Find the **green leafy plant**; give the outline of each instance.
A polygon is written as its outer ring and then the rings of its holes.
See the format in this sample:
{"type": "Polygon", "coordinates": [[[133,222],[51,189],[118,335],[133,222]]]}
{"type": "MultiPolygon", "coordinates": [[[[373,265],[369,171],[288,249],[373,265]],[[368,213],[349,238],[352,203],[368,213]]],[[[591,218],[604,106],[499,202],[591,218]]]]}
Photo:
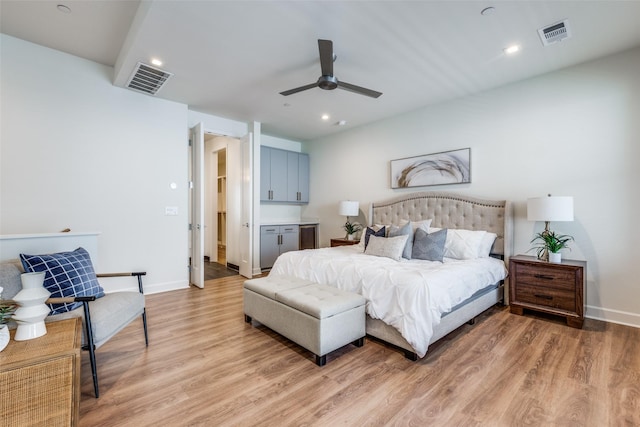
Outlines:
{"type": "Polygon", "coordinates": [[[530,242],[536,244],[528,251],[536,250],[537,255],[540,259],[544,254],[545,250],[552,253],[556,253],[565,248],[570,249],[567,242],[574,241],[573,236],[558,234],[552,231],[544,231],[536,234],[530,242]]]}
{"type": "Polygon", "coordinates": [[[343,227],[347,234],[347,236],[358,232],[362,230],[361,224],[355,223],[346,222],[344,226],[343,227]]]}
{"type": "Polygon", "coordinates": [[[0,300],[0,325],[4,325],[8,322],[18,306],[12,301],[0,300]]]}

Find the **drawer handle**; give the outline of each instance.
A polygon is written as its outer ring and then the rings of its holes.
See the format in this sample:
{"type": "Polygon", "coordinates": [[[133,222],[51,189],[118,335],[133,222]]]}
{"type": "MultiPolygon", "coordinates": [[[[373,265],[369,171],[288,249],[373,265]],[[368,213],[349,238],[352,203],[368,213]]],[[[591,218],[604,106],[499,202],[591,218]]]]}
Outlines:
{"type": "Polygon", "coordinates": [[[553,297],[548,295],[535,294],[533,295],[537,298],[541,298],[543,299],[552,300],[553,298],[553,297]]]}
{"type": "Polygon", "coordinates": [[[540,274],[535,274],[534,277],[539,279],[552,280],[555,278],[552,276],[540,274]]]}

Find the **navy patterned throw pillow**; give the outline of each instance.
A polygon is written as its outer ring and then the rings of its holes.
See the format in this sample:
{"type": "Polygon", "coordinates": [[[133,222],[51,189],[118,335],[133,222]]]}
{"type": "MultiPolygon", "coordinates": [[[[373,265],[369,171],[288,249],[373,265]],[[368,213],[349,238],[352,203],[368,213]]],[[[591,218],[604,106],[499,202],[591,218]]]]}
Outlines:
{"type": "MultiPolygon", "coordinates": [[[[83,248],[79,248],[73,251],[42,255],[31,255],[19,254],[25,272],[45,272],[44,286],[51,294],[51,298],[58,297],[94,296],[99,297],[104,296],[104,290],[99,284],[88,252],[83,248]]],[[[51,314],[58,314],[73,310],[83,304],[79,302],[60,304],[49,304],[52,310],[51,314]]]]}
{"type": "Polygon", "coordinates": [[[428,234],[425,230],[419,228],[416,230],[414,240],[412,252],[412,259],[418,259],[443,262],[444,250],[447,234],[447,229],[443,229],[433,233],[428,234]]]}
{"type": "Polygon", "coordinates": [[[365,250],[367,246],[368,245],[370,236],[373,235],[379,237],[385,237],[386,235],[386,227],[384,226],[377,231],[376,231],[370,227],[367,227],[364,238],[365,240],[365,250]]]}

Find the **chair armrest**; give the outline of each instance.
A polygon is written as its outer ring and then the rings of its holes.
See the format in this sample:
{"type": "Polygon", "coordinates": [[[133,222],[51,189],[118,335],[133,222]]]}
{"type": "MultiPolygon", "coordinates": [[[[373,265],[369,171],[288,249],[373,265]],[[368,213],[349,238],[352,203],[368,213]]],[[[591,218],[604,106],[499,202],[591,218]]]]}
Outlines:
{"type": "Polygon", "coordinates": [[[93,295],[91,296],[69,297],[58,297],[50,298],[45,301],[46,304],[58,304],[78,302],[85,302],[94,301],[97,297],[93,295]]]}
{"type": "Polygon", "coordinates": [[[121,277],[131,277],[133,276],[137,277],[139,292],[143,294],[142,276],[146,276],[146,272],[126,272],[124,273],[107,273],[95,274],[98,278],[121,277]]]}
{"type": "Polygon", "coordinates": [[[123,273],[105,273],[97,274],[95,275],[99,278],[104,277],[118,277],[139,276],[137,277],[146,275],[146,272],[127,272],[123,273]]]}

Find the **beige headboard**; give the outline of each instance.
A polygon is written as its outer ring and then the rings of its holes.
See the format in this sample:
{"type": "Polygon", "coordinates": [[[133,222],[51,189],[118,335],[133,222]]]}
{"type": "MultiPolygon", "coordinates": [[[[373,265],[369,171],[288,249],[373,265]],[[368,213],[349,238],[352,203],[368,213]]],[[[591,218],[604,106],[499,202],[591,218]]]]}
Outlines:
{"type": "Polygon", "coordinates": [[[409,220],[416,221],[428,219],[432,219],[432,226],[442,228],[453,228],[473,230],[484,230],[496,233],[498,237],[494,243],[491,253],[502,257],[507,261],[512,252],[513,244],[512,229],[513,231],[511,205],[509,201],[501,200],[487,200],[449,192],[421,192],[402,195],[386,201],[373,203],[371,207],[370,216],[372,224],[399,224],[400,220],[409,220]]]}

